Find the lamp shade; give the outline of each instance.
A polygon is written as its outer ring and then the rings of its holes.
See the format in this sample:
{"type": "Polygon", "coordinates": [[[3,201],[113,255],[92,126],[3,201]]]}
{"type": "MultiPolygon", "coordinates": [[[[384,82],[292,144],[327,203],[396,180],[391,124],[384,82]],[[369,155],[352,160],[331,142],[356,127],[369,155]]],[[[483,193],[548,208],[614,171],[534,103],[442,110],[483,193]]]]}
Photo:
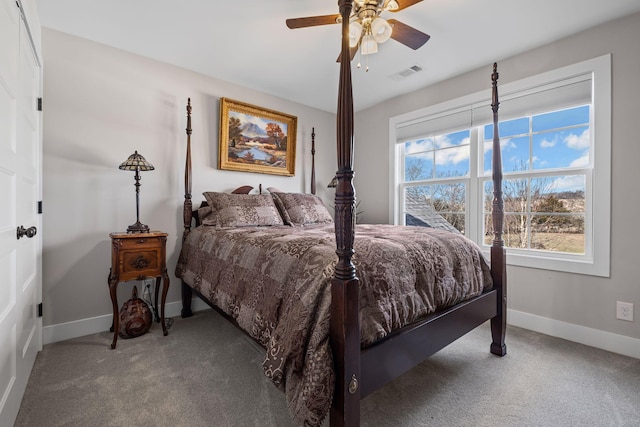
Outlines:
{"type": "Polygon", "coordinates": [[[362,26],[358,21],[354,21],[350,23],[349,28],[349,35],[350,47],[355,47],[358,43],[362,34],[362,26]]]}
{"type": "Polygon", "coordinates": [[[139,203],[140,181],[140,171],[151,171],[156,168],[135,150],[134,154],[130,155],[126,161],[119,165],[119,170],[131,171],[135,171],[134,180],[135,178],[136,196],[136,223],[131,225],[127,229],[127,233],[145,233],[149,231],[149,227],[146,225],[141,223],[139,219],[139,203]]]}
{"type": "Polygon", "coordinates": [[[377,42],[375,40],[372,34],[371,35],[370,33],[363,36],[361,44],[361,54],[364,55],[372,54],[377,52],[378,50],[377,42]]]}
{"type": "Polygon", "coordinates": [[[136,150],[133,154],[129,156],[127,160],[119,165],[119,170],[137,171],[150,171],[156,168],[150,163],[141,155],[136,150]]]}
{"type": "Polygon", "coordinates": [[[377,43],[383,43],[387,41],[390,37],[392,32],[392,28],[388,22],[384,18],[376,17],[371,24],[371,32],[374,38],[377,43]]]}

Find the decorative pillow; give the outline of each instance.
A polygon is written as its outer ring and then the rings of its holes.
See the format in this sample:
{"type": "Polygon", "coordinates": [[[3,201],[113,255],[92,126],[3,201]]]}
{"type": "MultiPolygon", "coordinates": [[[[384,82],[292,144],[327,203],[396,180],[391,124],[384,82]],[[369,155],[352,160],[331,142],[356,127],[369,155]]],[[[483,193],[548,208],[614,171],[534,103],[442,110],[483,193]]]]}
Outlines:
{"type": "Polygon", "coordinates": [[[316,195],[308,194],[273,192],[272,195],[285,223],[289,225],[299,225],[325,223],[333,223],[333,219],[320,198],[316,195]]]}
{"type": "Polygon", "coordinates": [[[277,209],[271,196],[267,194],[263,195],[257,194],[234,194],[211,192],[204,192],[204,196],[211,207],[213,213],[216,217],[216,226],[221,227],[269,226],[276,225],[284,225],[281,217],[277,209]]]}
{"type": "Polygon", "coordinates": [[[206,202],[202,202],[201,206],[197,210],[198,215],[199,223],[205,225],[213,225],[213,226],[217,225],[217,216],[212,209],[206,202]]]}

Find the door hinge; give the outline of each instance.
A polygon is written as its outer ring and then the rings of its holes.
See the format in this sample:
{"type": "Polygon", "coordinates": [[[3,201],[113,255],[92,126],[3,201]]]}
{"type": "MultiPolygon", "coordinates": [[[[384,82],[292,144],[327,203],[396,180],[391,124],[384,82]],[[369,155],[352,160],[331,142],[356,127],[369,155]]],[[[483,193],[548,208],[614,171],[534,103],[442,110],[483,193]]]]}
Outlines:
{"type": "Polygon", "coordinates": [[[42,97],[38,97],[37,100],[37,111],[41,111],[43,110],[42,101],[42,97]]]}
{"type": "Polygon", "coordinates": [[[38,214],[42,214],[43,212],[43,203],[42,201],[38,201],[37,204],[37,212],[38,214]]]}
{"type": "Polygon", "coordinates": [[[17,7],[20,8],[20,5],[17,0],[15,1],[17,2],[15,2],[17,7]]]}
{"type": "Polygon", "coordinates": [[[43,315],[43,303],[39,303],[38,306],[38,317],[42,317],[43,315]]]}

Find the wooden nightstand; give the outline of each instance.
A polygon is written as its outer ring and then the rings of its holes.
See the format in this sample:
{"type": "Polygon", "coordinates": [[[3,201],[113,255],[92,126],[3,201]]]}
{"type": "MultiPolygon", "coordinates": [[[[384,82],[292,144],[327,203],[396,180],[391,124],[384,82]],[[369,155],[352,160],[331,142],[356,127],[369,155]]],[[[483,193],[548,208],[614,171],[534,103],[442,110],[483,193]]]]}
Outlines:
{"type": "Polygon", "coordinates": [[[156,277],[155,298],[155,308],[158,309],[158,295],[161,279],[163,283],[160,312],[160,320],[165,337],[168,333],[165,323],[165,305],[166,297],[169,286],[169,280],[166,267],[166,247],[167,233],[156,231],[145,233],[127,233],[123,232],[110,234],[112,241],[112,264],[108,280],[110,294],[113,306],[113,321],[110,331],[114,333],[111,349],[115,349],[119,332],[119,311],[117,299],[117,287],[120,282],[156,277]]]}

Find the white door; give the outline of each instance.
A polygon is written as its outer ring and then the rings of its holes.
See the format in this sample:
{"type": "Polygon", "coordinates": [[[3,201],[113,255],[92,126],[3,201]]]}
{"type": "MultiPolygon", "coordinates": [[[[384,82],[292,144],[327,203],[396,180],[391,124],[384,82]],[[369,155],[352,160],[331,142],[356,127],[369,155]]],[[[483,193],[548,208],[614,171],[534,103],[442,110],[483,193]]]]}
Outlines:
{"type": "Polygon", "coordinates": [[[18,412],[23,394],[37,353],[42,347],[42,324],[38,314],[38,305],[41,301],[41,259],[42,247],[41,218],[37,211],[41,188],[41,121],[37,100],[40,95],[40,67],[26,25],[14,0],[0,0],[0,426],[12,425],[18,412]],[[18,229],[21,225],[25,230],[35,226],[36,234],[31,237],[33,229],[20,239],[18,229]]]}

